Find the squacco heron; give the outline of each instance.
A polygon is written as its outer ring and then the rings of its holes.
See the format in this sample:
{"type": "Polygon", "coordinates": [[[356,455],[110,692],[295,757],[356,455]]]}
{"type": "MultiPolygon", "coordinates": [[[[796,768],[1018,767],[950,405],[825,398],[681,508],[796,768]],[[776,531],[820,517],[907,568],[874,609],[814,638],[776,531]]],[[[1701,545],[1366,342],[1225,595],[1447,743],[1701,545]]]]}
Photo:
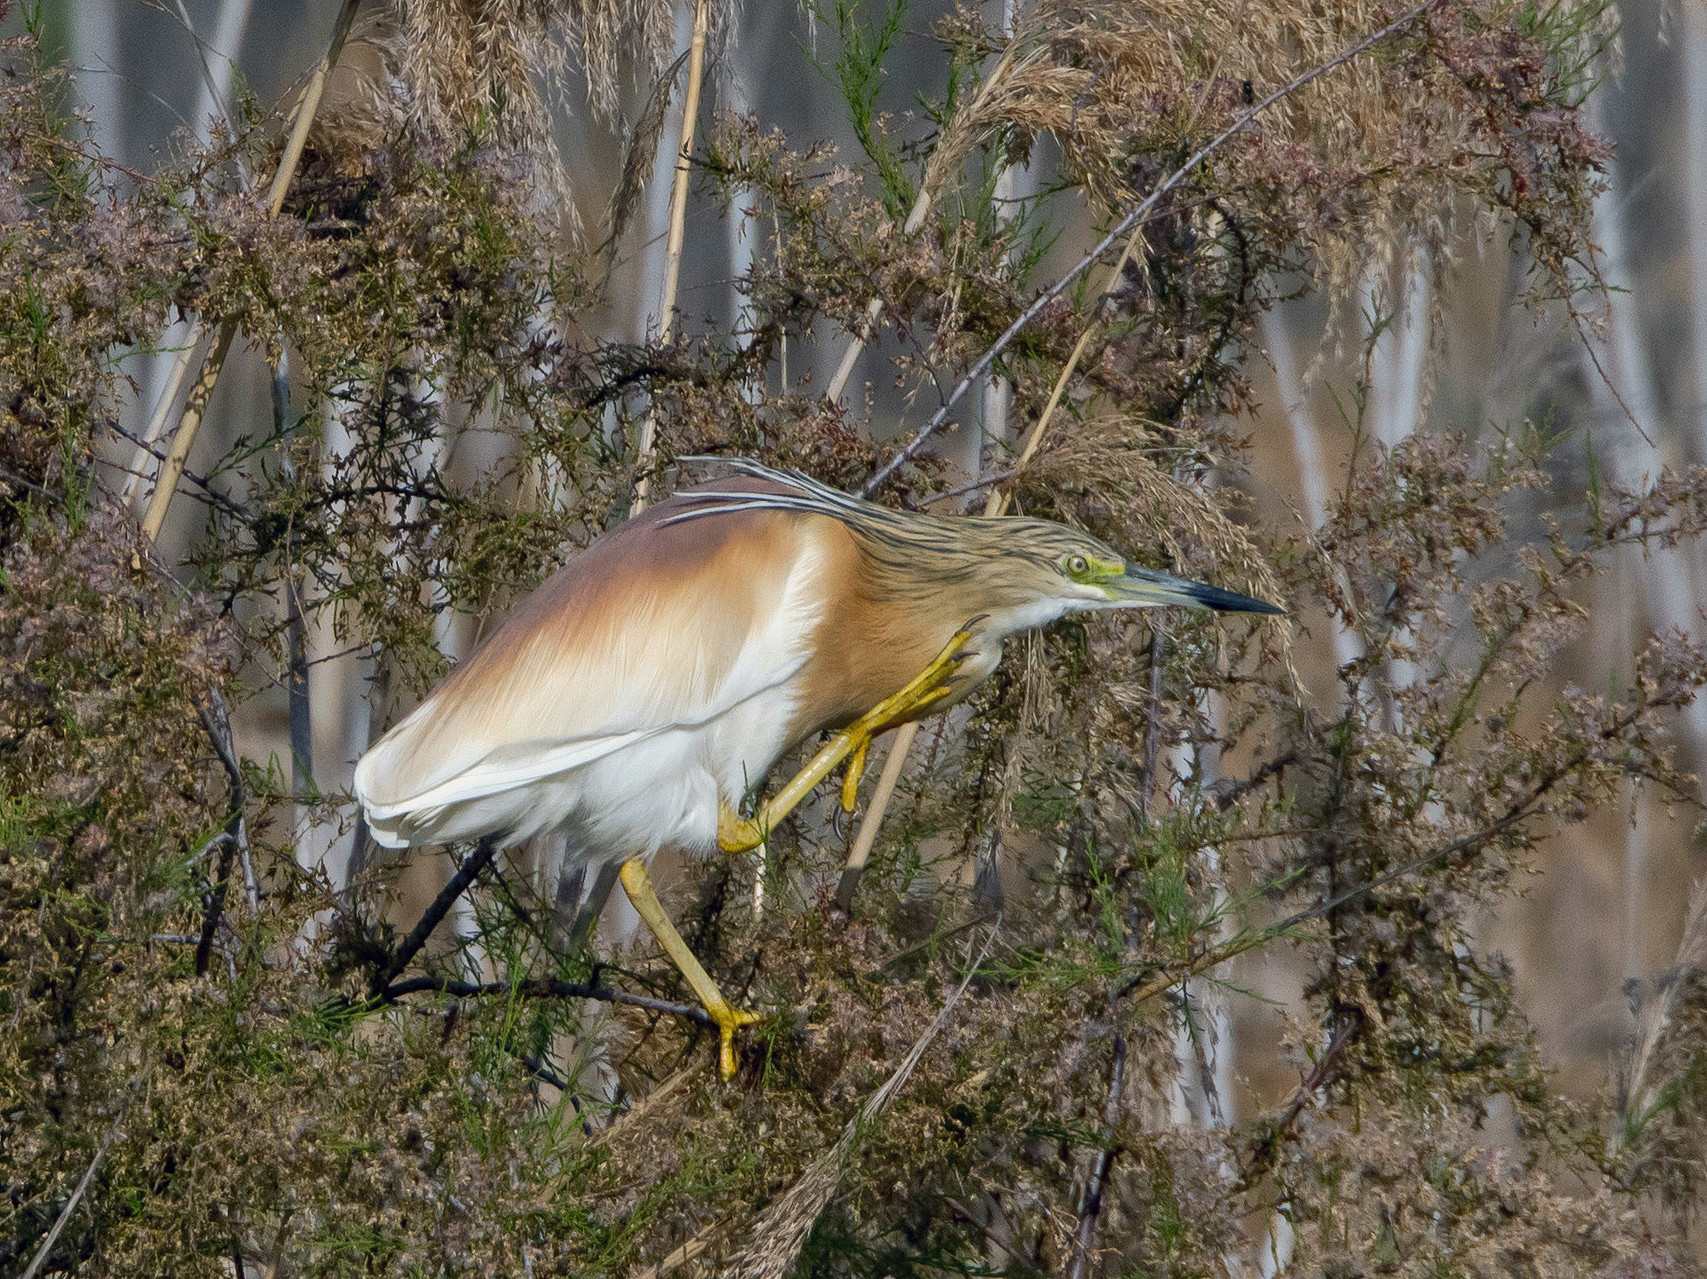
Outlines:
{"type": "Polygon", "coordinates": [[[677,933],[651,887],[645,865],[659,849],[747,851],[839,765],[848,763],[841,799],[851,810],[869,746],[884,731],[960,702],[996,668],[1005,638],[1073,612],[1179,605],[1271,615],[1281,610],[1254,598],[1131,565],[1106,543],[1057,523],[1025,518],[942,518],[879,507],[795,474],[733,459],[738,478],[677,494],[601,537],[533,594],[413,712],[361,757],[354,786],[375,840],[390,849],[495,836],[515,843],[548,831],[564,835],[573,867],[618,862],[627,896],[720,1028],[720,1073],[734,1074],[733,1033],[757,1017],[732,1007],[677,933]],[[824,730],[834,733],[809,764],[749,819],[737,815],[745,796],[784,753],[824,730]]]}

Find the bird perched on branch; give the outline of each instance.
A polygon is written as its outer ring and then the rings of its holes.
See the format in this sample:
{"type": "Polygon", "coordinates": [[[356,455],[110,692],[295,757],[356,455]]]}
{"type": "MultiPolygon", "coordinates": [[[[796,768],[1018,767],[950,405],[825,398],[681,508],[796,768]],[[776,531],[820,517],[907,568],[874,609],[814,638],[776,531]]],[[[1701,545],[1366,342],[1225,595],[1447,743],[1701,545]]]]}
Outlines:
{"type": "Polygon", "coordinates": [[[628,897],[720,1028],[720,1068],[725,1079],[734,1073],[733,1032],[757,1017],[732,1007],[677,934],[650,886],[645,864],[660,849],[747,851],[845,760],[842,804],[851,811],[869,745],[883,731],[959,702],[995,669],[1006,637],[1075,612],[1176,605],[1272,615],[1282,611],[1258,599],[1130,565],[1108,544],[1060,524],[1029,518],[941,518],[873,505],[805,477],[735,458],[737,478],[679,493],[599,538],[533,594],[413,712],[361,757],[354,786],[375,840],[390,849],[495,836],[515,843],[547,831],[565,835],[572,866],[618,862],[628,897]],[[785,752],[826,729],[834,734],[807,766],[750,818],[738,816],[743,799],[785,752]]]}

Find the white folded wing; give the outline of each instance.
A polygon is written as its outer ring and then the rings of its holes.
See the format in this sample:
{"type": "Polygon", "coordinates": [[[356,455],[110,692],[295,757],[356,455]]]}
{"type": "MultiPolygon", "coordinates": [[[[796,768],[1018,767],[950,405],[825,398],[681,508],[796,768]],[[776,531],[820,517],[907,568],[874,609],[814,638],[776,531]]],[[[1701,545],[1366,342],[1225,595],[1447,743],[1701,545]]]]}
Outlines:
{"type": "Polygon", "coordinates": [[[508,831],[475,829],[510,808],[491,798],[533,786],[546,801],[565,792],[542,784],[658,735],[708,726],[767,692],[780,696],[806,661],[808,637],[822,607],[821,558],[810,519],[773,511],[723,514],[676,527],[667,522],[673,503],[602,538],[535,593],[416,710],[370,749],[356,766],[355,789],[377,842],[389,847],[508,831]]]}

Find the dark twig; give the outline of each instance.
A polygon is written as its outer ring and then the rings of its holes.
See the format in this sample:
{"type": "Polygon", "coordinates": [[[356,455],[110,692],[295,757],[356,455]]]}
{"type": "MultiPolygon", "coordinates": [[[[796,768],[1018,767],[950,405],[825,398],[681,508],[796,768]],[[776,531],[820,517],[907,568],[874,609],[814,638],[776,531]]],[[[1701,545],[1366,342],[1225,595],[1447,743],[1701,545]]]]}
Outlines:
{"type": "Polygon", "coordinates": [[[463,862],[392,956],[386,967],[375,974],[370,989],[375,996],[385,996],[390,992],[393,983],[423,946],[458,898],[496,857],[499,847],[495,837],[488,836],[481,839],[474,850],[463,862]]]}
{"type": "Polygon", "coordinates": [[[232,835],[226,831],[221,831],[206,841],[185,863],[186,869],[194,867],[200,861],[214,848],[232,842],[232,835]]]}
{"type": "Polygon", "coordinates": [[[868,980],[875,980],[892,967],[915,955],[932,949],[958,934],[1000,919],[1000,911],[993,911],[981,914],[969,920],[903,949],[882,962],[868,974],[868,980]]]}
{"type": "Polygon", "coordinates": [[[63,505],[64,499],[59,495],[3,466],[0,466],[0,481],[10,484],[14,484],[49,500],[58,505],[63,505]]]}
{"type": "MultiPolygon", "coordinates": [[[[522,1054],[519,1058],[524,1066],[537,1078],[566,1095],[570,1094],[570,1083],[545,1061],[534,1054],[522,1054]]],[[[570,1096],[571,1103],[578,1113],[580,1108],[578,1101],[570,1096]]]]}
{"type": "Polygon", "coordinates": [[[1225,779],[1211,788],[1211,796],[1218,810],[1225,811],[1240,799],[1298,760],[1297,750],[1289,750],[1262,764],[1243,780],[1225,779]]]}
{"type": "Polygon", "coordinates": [[[860,491],[860,497],[868,497],[912,458],[947,421],[951,410],[973,385],[981,385],[990,368],[1015,337],[1113,245],[1156,208],[1159,202],[1176,188],[1207,159],[1276,104],[1403,29],[1443,0],[1423,0],[1387,25],[1268,95],[1199,149],[1107,233],[1102,240],[1023,311],[955,386],[941,407],[899,452],[877,469],[860,491]]]}
{"type": "Polygon", "coordinates": [[[556,1089],[569,1103],[580,1120],[580,1124],[584,1137],[594,1137],[594,1130],[589,1119],[584,1112],[581,1102],[572,1090],[570,1083],[542,1058],[532,1054],[521,1054],[520,1059],[525,1067],[538,1079],[556,1089]]]}
{"type": "Polygon", "coordinates": [[[943,501],[1003,482],[1013,477],[1018,471],[1010,468],[985,475],[940,493],[921,499],[916,505],[921,508],[933,505],[943,501]]]}
{"type": "MultiPolygon", "coordinates": [[[[985,1239],[1008,1255],[1015,1262],[1024,1267],[1026,1259],[1017,1248],[1005,1221],[998,1223],[1003,1227],[999,1230],[991,1223],[987,1223],[970,1206],[954,1196],[944,1196],[942,1201],[966,1221],[980,1231],[985,1239]]],[[[993,1216],[999,1215],[999,1208],[985,1199],[986,1210],[993,1216]]]]}
{"type": "MultiPolygon", "coordinates": [[[[307,624],[302,604],[302,583],[296,570],[293,521],[285,534],[285,561],[281,584],[285,597],[288,666],[287,679],[293,794],[301,798],[314,787],[312,710],[308,677],[309,651],[307,624]]],[[[288,350],[281,342],[281,352],[272,369],[271,386],[275,436],[283,441],[292,426],[288,350]]],[[[286,477],[294,482],[296,474],[290,448],[280,450],[286,477]]]]}
{"type": "Polygon", "coordinates": [[[213,687],[206,702],[198,705],[199,718],[227,775],[229,815],[218,866],[210,892],[195,961],[196,975],[205,974],[210,961],[213,943],[224,908],[229,878],[234,862],[241,857],[251,909],[258,905],[258,891],[249,854],[245,816],[246,794],[241,768],[236,756],[228,709],[219,690],[213,687]]]}
{"type": "Polygon", "coordinates": [[[689,1020],[712,1028],[717,1024],[704,1009],[696,1005],[678,1003],[590,984],[567,982],[555,979],[533,979],[514,982],[473,983],[438,977],[426,976],[390,983],[377,996],[390,1002],[405,995],[427,991],[448,994],[461,998],[507,995],[540,998],[580,998],[636,1007],[689,1020]]]}
{"type": "Polygon", "coordinates": [[[1069,1279],[1083,1279],[1093,1248],[1096,1227],[1108,1175],[1119,1149],[1114,1139],[1121,1106],[1126,1058],[1126,1046],[1124,1036],[1118,1034],[1114,1037],[1109,1094],[1105,1117],[1105,1134],[1102,1149],[1098,1152],[1083,1199],[1067,1274],[1069,1279]]]}
{"type": "Polygon", "coordinates": [[[1278,1126],[1280,1130],[1286,1130],[1296,1123],[1309,1101],[1333,1080],[1345,1051],[1364,1023],[1361,1014],[1352,1013],[1344,1018],[1331,1036],[1328,1047],[1309,1075],[1302,1082],[1282,1114],[1278,1126]]]}
{"type": "Polygon", "coordinates": [[[1154,793],[1156,774],[1159,765],[1163,682],[1165,663],[1166,634],[1159,619],[1151,622],[1152,640],[1151,651],[1149,720],[1146,732],[1141,787],[1139,794],[1140,816],[1147,824],[1149,817],[1150,801],[1154,793]]]}
{"type": "Polygon", "coordinates": [[[136,1093],[137,1081],[133,1080],[119,1109],[89,1166],[39,1247],[29,1266],[20,1279],[34,1279],[70,1217],[87,1190],[94,1176],[118,1135],[121,1124],[136,1093]]]}
{"type": "MultiPolygon", "coordinates": [[[[202,491],[212,505],[216,505],[244,524],[250,523],[250,514],[245,508],[213,487],[209,479],[185,468],[181,475],[202,491]]],[[[105,423],[106,427],[135,445],[159,461],[165,461],[165,453],[142,437],[124,428],[116,418],[108,418],[105,423]]],[[[132,468],[121,468],[129,472],[132,468]]]]}
{"type": "Polygon", "coordinates": [[[1273,1122],[1259,1129],[1259,1138],[1249,1150],[1249,1160],[1245,1163],[1231,1189],[1229,1197],[1249,1188],[1270,1169],[1283,1142],[1290,1138],[1300,1118],[1310,1103],[1340,1075],[1346,1051],[1366,1023],[1361,1014],[1353,1012],[1343,1017],[1335,1029],[1326,1048],[1307,1077],[1303,1079],[1287,1105],[1273,1122]]]}

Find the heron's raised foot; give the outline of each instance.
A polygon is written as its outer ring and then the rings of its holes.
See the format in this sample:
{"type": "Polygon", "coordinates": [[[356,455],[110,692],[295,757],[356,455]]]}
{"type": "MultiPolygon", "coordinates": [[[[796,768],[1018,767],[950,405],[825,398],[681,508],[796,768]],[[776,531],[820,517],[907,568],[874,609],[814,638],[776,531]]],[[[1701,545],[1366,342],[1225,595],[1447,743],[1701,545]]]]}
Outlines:
{"type": "Polygon", "coordinates": [[[761,845],[772,829],[845,759],[849,765],[840,793],[844,811],[853,811],[871,742],[885,731],[922,716],[953,694],[957,668],[967,657],[973,627],[983,618],[975,618],[959,631],[917,677],[839,732],[751,819],[741,818],[727,803],[719,801],[718,843],[728,854],[749,851],[761,845]]]}
{"type": "Polygon", "coordinates": [[[879,703],[859,719],[847,731],[865,731],[871,736],[916,718],[949,695],[958,677],[958,666],[971,655],[966,649],[973,636],[973,628],[985,618],[981,616],[973,619],[955,633],[937,656],[912,680],[899,691],[879,703]]]}
{"type": "Polygon", "coordinates": [[[849,763],[841,794],[843,810],[851,812],[855,807],[858,783],[862,777],[871,742],[882,733],[911,720],[919,719],[953,693],[959,667],[970,655],[966,647],[972,637],[972,629],[981,618],[974,619],[956,633],[940,653],[912,680],[899,691],[879,703],[842,732],[850,739],[849,763]]]}

